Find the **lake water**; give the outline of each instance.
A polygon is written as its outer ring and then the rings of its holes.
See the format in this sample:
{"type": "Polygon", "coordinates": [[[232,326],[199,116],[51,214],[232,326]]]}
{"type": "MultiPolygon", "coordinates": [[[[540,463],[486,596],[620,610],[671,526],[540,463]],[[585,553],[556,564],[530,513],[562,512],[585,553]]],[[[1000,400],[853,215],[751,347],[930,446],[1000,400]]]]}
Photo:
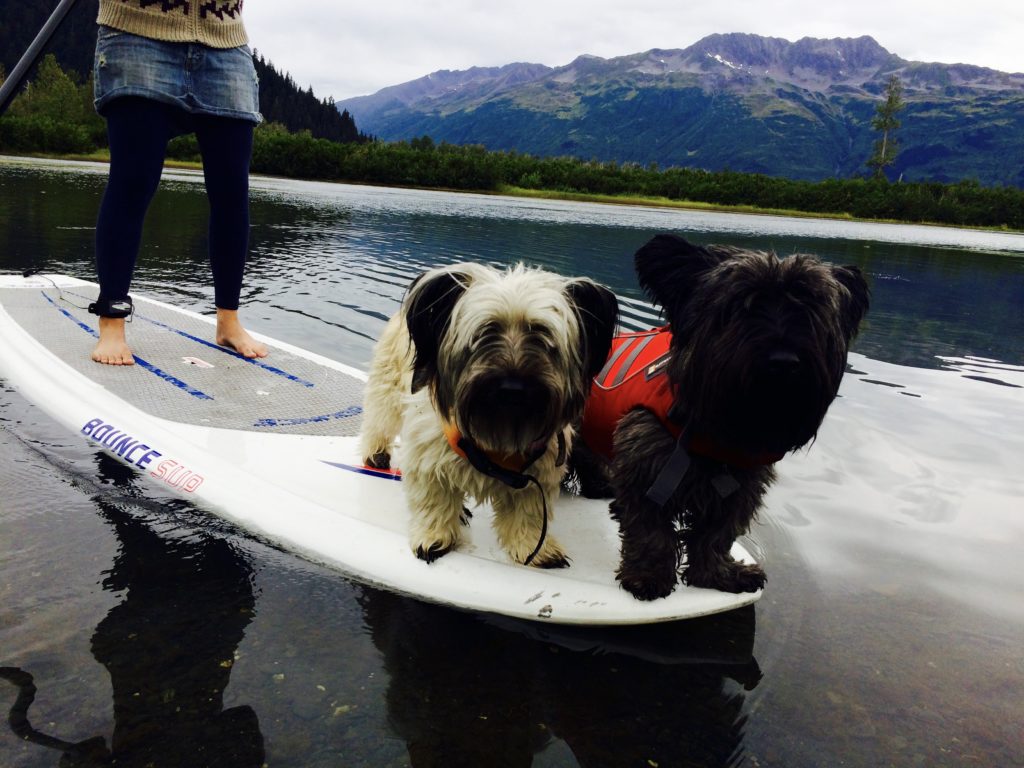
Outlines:
{"type": "MultiPolygon", "coordinates": [[[[1024,757],[1024,235],[540,201],[253,178],[251,254],[242,309],[252,328],[361,368],[410,279],[425,267],[466,259],[502,264],[523,260],[567,274],[587,274],[612,287],[623,299],[625,325],[641,327],[655,318],[631,274],[631,254],[653,234],[671,230],[699,242],[817,253],[831,262],[859,265],[869,276],[874,300],[841,390],[813,448],[779,463],[780,479],[748,540],[769,572],[768,590],[756,606],[714,618],[620,631],[566,630],[455,612],[381,592],[267,546],[151,486],[62,428],[0,380],[0,668],[0,704],[26,739],[0,728],[0,766],[104,765],[111,752],[120,766],[772,766],[1022,766],[1024,757]],[[28,673],[37,689],[24,723],[28,673]]],[[[0,159],[0,272],[37,268],[93,279],[93,226],[106,175],[102,165],[0,159]]],[[[201,175],[169,170],[150,214],[134,289],[189,308],[211,312],[201,175]]]]}

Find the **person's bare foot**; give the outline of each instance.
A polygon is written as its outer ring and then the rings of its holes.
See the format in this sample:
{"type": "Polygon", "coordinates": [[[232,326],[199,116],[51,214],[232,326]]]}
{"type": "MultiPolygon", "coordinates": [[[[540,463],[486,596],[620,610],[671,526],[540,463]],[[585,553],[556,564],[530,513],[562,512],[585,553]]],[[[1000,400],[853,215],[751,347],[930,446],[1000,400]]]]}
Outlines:
{"type": "Polygon", "coordinates": [[[217,308],[217,326],[215,339],[217,344],[231,348],[246,358],[259,358],[266,357],[268,353],[266,345],[252,338],[240,323],[237,310],[228,310],[217,308]]]}
{"type": "Polygon", "coordinates": [[[99,317],[99,339],[92,352],[91,359],[102,364],[113,365],[134,365],[134,356],[126,341],[125,332],[125,318],[115,318],[99,317]]]}

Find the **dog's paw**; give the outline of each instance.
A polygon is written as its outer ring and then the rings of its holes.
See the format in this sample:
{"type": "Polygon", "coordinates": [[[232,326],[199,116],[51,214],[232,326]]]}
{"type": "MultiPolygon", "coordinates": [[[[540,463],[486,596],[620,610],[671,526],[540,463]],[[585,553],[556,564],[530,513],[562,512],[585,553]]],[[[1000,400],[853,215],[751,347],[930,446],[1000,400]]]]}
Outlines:
{"type": "Polygon", "coordinates": [[[564,554],[559,551],[553,554],[549,554],[543,557],[539,553],[529,565],[543,569],[553,569],[566,568],[570,566],[570,559],[564,554]]]}
{"type": "MultiPolygon", "coordinates": [[[[529,566],[543,569],[555,569],[569,567],[570,560],[559,542],[553,536],[547,535],[541,547],[529,562],[529,566]]],[[[523,538],[514,543],[508,550],[510,557],[516,562],[524,564],[536,547],[538,542],[523,538]]]]}
{"type": "Polygon", "coordinates": [[[427,546],[418,546],[413,550],[417,558],[428,563],[432,563],[445,555],[453,549],[453,545],[445,545],[439,542],[435,542],[427,546]]]}
{"type": "Polygon", "coordinates": [[[570,560],[562,546],[552,534],[542,535],[541,529],[524,523],[520,516],[497,514],[494,519],[494,528],[500,542],[511,561],[518,564],[545,569],[565,568],[569,566],[570,560]]]}
{"type": "Polygon", "coordinates": [[[386,470],[391,468],[391,458],[389,453],[383,451],[364,458],[364,464],[368,467],[377,469],[386,470]]]}
{"type": "MultiPolygon", "coordinates": [[[[458,547],[461,540],[461,529],[460,516],[457,512],[450,516],[442,517],[442,513],[424,513],[420,515],[414,515],[413,524],[410,531],[409,544],[416,557],[428,563],[432,563],[458,547]]],[[[463,507],[459,505],[458,512],[462,511],[463,507]]],[[[452,514],[445,510],[444,515],[452,514]]]]}
{"type": "Polygon", "coordinates": [[[763,588],[766,582],[766,575],[760,566],[733,562],[713,570],[697,570],[691,567],[687,568],[683,574],[683,581],[690,586],[713,589],[737,594],[757,591],[763,588]]]}
{"type": "Polygon", "coordinates": [[[664,577],[656,577],[649,574],[624,574],[620,573],[617,577],[622,587],[639,600],[650,601],[666,597],[674,590],[676,582],[674,571],[671,579],[664,577]]]}

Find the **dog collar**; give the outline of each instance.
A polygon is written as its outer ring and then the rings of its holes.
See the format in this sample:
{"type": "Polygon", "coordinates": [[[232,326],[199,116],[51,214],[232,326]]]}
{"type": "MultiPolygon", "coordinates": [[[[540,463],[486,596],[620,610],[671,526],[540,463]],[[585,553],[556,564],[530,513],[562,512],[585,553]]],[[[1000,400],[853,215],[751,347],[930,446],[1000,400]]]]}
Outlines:
{"type": "MultiPolygon", "coordinates": [[[[528,474],[524,471],[543,455],[547,448],[550,438],[538,442],[537,448],[526,455],[503,455],[486,452],[479,448],[471,438],[462,434],[453,423],[445,422],[443,426],[446,439],[453,451],[466,460],[478,471],[487,476],[498,480],[512,488],[518,490],[525,488],[532,482],[540,491],[542,507],[542,523],[540,536],[536,546],[522,563],[529,566],[541,549],[546,538],[548,522],[547,500],[538,479],[528,474]]],[[[555,465],[560,466],[566,462],[566,444],[563,431],[559,431],[557,435],[558,443],[558,455],[555,465]]]]}
{"type": "MultiPolygon", "coordinates": [[[[538,441],[530,452],[525,454],[501,454],[481,449],[471,438],[463,434],[454,423],[445,422],[443,427],[446,440],[453,451],[483,473],[501,480],[511,485],[503,473],[495,474],[494,467],[509,473],[520,474],[540,458],[546,450],[550,438],[538,441]]],[[[566,449],[564,435],[559,431],[558,436],[559,453],[556,465],[560,466],[565,460],[566,449]]],[[[512,487],[526,487],[524,483],[512,487]]]]}
{"type": "Polygon", "coordinates": [[[782,459],[785,454],[771,452],[749,453],[729,448],[715,441],[708,436],[699,434],[688,436],[686,443],[686,450],[691,454],[717,461],[739,469],[749,470],[773,464],[782,459]]]}

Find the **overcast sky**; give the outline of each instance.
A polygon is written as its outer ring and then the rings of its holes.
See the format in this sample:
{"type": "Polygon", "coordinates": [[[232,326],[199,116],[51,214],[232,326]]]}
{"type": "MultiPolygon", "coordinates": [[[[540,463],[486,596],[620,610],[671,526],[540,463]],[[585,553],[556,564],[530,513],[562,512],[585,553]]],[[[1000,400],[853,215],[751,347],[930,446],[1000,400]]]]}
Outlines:
{"type": "Polygon", "coordinates": [[[289,72],[301,87],[312,86],[317,97],[338,99],[373,93],[384,87],[412,80],[434,71],[523,62],[560,66],[585,53],[608,58],[659,48],[685,48],[710,33],[745,32],[788,39],[871,36],[891,52],[909,60],[975,64],[1012,72],[1024,72],[1024,0],[860,0],[854,3],[831,0],[441,0],[393,0],[389,2],[338,0],[251,0],[245,4],[245,19],[252,45],[279,69],[289,72]]]}

